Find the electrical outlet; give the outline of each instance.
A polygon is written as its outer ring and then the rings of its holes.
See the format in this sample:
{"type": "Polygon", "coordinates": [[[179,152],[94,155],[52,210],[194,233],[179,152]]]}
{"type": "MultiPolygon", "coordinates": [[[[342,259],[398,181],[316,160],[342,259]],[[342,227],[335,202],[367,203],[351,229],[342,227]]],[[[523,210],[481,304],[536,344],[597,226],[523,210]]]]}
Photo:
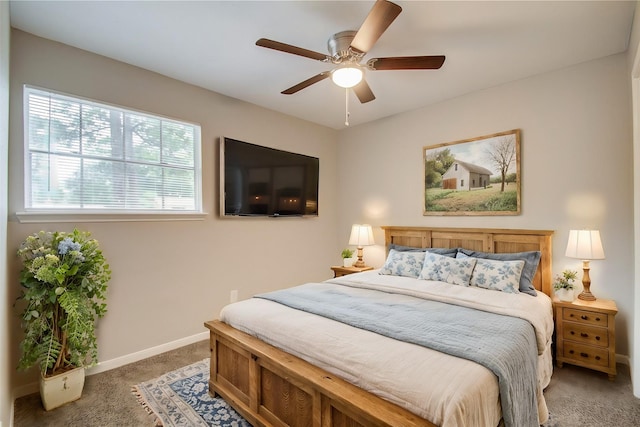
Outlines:
{"type": "Polygon", "coordinates": [[[238,290],[231,290],[230,295],[230,302],[232,303],[238,301],[238,290]]]}

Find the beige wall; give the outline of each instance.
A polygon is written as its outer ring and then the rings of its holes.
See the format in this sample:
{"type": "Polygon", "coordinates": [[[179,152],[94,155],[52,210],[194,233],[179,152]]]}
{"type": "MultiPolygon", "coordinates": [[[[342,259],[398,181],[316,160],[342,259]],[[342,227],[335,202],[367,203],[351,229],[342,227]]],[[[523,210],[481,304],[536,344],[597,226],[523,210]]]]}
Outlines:
{"type": "MultiPolygon", "coordinates": [[[[7,164],[9,121],[9,47],[10,34],[9,11],[9,2],[0,2],[0,217],[7,217],[7,191],[8,187],[7,164]]],[[[6,262],[0,262],[0,348],[10,348],[10,329],[11,305],[9,297],[6,262]]],[[[12,404],[10,378],[6,373],[12,370],[12,362],[8,352],[4,351],[0,353],[0,403],[0,425],[9,425],[12,411],[11,402],[12,404]]],[[[6,239],[7,235],[7,225],[5,221],[0,221],[0,259],[6,259],[7,253],[6,239]]]]}
{"type": "MultiPolygon", "coordinates": [[[[99,240],[113,272],[108,295],[108,313],[98,326],[100,361],[104,362],[205,332],[203,322],[215,318],[224,304],[228,303],[231,289],[238,289],[241,300],[261,291],[332,277],[329,266],[338,261],[336,179],[336,131],[271,111],[96,55],[14,30],[11,42],[11,80],[10,179],[8,240],[11,292],[10,301],[18,294],[17,277],[20,266],[14,255],[16,249],[27,234],[40,230],[69,230],[76,226],[90,231],[99,240]],[[203,197],[204,210],[209,213],[203,221],[153,222],[19,224],[11,214],[22,209],[23,138],[22,119],[22,87],[25,83],[198,123],[202,125],[203,197]],[[320,214],[318,218],[258,219],[221,219],[218,215],[218,168],[217,139],[221,134],[250,142],[320,157],[320,214]]],[[[19,321],[13,318],[11,363],[15,364],[20,336],[19,321]]],[[[13,386],[20,386],[34,380],[32,375],[17,373],[13,381],[13,386]]]]}
{"type": "MultiPolygon", "coordinates": [[[[607,260],[591,262],[592,290],[597,297],[616,299],[620,312],[617,318],[617,353],[629,356],[629,337],[633,320],[633,185],[631,102],[625,54],[613,56],[474,93],[421,109],[343,131],[339,134],[338,177],[341,187],[338,199],[341,207],[339,230],[346,229],[350,223],[360,221],[378,225],[421,225],[467,227],[555,229],[554,241],[553,272],[558,273],[565,268],[581,269],[581,261],[564,257],[569,229],[586,227],[600,229],[607,260]],[[522,130],[521,148],[522,214],[517,216],[447,217],[422,216],[423,196],[422,147],[435,144],[491,134],[517,128],[522,130]]],[[[381,265],[384,258],[382,247],[365,248],[365,256],[372,265],[381,265]]],[[[378,228],[376,238],[382,244],[382,232],[378,228]]]]}

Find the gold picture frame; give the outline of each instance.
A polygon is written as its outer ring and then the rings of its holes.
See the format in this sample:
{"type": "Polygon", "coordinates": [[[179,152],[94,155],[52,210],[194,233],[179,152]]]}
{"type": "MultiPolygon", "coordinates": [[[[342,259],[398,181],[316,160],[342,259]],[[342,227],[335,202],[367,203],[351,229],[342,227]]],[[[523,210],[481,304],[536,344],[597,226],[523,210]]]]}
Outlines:
{"type": "Polygon", "coordinates": [[[461,216],[478,215],[519,215],[521,211],[520,170],[520,128],[509,131],[463,140],[423,147],[424,181],[424,196],[423,215],[457,215],[461,216]]]}

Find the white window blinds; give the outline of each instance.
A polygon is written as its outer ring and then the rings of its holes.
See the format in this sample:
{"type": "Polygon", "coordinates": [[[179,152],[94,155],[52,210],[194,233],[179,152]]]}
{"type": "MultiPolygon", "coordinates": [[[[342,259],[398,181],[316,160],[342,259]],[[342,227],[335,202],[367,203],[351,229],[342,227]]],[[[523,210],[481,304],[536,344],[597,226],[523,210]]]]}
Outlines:
{"type": "Polygon", "coordinates": [[[200,126],[76,98],[25,86],[25,207],[32,210],[107,211],[182,211],[201,212],[200,126]]]}

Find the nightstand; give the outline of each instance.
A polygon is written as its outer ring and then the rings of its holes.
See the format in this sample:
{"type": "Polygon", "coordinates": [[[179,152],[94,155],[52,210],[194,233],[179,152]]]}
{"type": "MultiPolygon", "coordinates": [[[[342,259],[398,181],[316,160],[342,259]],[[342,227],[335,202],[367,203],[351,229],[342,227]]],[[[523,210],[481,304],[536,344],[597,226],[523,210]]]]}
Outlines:
{"type": "Polygon", "coordinates": [[[558,367],[562,367],[563,363],[567,363],[600,371],[607,373],[610,380],[614,380],[616,375],[615,344],[615,316],[617,312],[615,301],[600,299],[593,301],[586,301],[578,299],[572,302],[563,302],[554,297],[553,302],[555,313],[556,337],[556,359],[558,367]]]}
{"type": "Polygon", "coordinates": [[[373,270],[373,267],[368,266],[362,267],[354,267],[332,266],[331,269],[332,269],[334,273],[334,277],[339,277],[344,276],[350,274],[357,273],[370,270],[373,270]]]}

